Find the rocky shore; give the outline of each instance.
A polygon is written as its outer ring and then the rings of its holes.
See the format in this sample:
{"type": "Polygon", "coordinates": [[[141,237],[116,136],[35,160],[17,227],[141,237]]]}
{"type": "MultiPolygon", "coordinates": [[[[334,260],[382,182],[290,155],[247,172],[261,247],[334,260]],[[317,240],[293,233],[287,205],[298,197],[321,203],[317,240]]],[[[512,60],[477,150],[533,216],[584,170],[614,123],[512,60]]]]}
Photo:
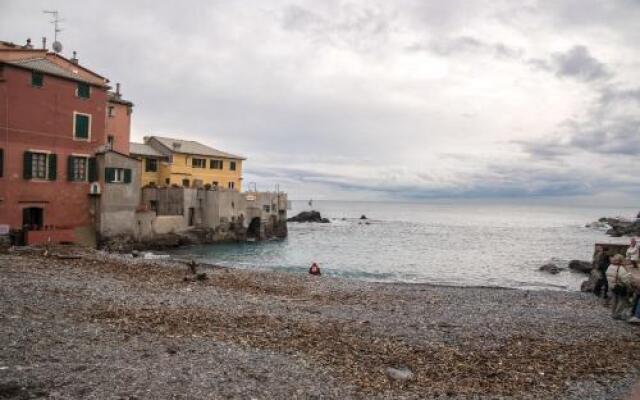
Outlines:
{"type": "Polygon", "coordinates": [[[289,274],[199,267],[207,276],[193,280],[194,271],[183,263],[127,258],[107,253],[58,247],[44,256],[40,250],[0,254],[0,398],[26,398],[213,399],[239,398],[360,399],[400,398],[405,399],[627,399],[640,368],[640,330],[610,318],[608,309],[593,296],[578,292],[536,291],[372,283],[289,274]]]}

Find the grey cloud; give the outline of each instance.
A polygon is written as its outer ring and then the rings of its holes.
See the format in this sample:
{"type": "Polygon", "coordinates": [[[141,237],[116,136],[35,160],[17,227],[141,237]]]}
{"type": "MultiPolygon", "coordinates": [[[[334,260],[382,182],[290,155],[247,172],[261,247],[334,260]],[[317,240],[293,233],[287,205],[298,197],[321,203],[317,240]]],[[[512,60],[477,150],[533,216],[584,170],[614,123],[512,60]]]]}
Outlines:
{"type": "Polygon", "coordinates": [[[591,81],[610,78],[612,75],[607,66],[592,56],[587,47],[580,45],[574,47],[564,53],[557,53],[551,56],[553,67],[554,65],[556,75],[560,77],[569,77],[585,81],[591,81]]]}
{"type": "Polygon", "coordinates": [[[453,38],[435,39],[426,44],[416,43],[406,48],[410,51],[429,51],[442,56],[450,56],[458,54],[473,53],[482,53],[491,55],[498,58],[517,59],[523,55],[523,50],[519,48],[510,46],[500,42],[486,42],[471,36],[461,36],[453,38]]]}

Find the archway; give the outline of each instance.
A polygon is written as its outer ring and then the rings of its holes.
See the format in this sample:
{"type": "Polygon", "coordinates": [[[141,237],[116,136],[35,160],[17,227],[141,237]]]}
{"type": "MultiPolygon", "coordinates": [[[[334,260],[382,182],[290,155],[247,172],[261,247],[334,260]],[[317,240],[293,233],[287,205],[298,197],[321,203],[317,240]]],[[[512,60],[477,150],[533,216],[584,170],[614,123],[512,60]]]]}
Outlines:
{"type": "Polygon", "coordinates": [[[261,239],[260,238],[261,224],[260,217],[256,217],[251,220],[251,221],[248,227],[247,232],[247,237],[249,238],[253,238],[257,240],[261,239]]]}

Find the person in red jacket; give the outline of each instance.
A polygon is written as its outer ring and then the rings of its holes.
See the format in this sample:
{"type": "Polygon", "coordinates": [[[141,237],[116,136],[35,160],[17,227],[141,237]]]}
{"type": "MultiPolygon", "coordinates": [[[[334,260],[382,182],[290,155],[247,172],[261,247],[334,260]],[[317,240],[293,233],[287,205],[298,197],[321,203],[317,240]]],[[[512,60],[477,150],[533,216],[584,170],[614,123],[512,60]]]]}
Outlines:
{"type": "Polygon", "coordinates": [[[314,275],[320,276],[321,274],[319,266],[314,261],[309,269],[309,274],[314,275]]]}

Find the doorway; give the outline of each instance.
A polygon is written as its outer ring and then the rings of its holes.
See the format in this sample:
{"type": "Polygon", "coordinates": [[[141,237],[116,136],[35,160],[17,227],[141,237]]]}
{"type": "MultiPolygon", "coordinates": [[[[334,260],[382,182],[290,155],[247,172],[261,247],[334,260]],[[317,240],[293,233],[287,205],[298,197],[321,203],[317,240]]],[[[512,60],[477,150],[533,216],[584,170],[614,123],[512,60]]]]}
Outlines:
{"type": "Polygon", "coordinates": [[[251,220],[251,221],[248,227],[247,232],[247,237],[249,238],[253,238],[260,241],[260,237],[261,223],[260,217],[256,217],[251,220]]]}
{"type": "Polygon", "coordinates": [[[43,228],[43,208],[39,207],[29,207],[23,209],[23,227],[28,230],[39,230],[43,228]]]}

